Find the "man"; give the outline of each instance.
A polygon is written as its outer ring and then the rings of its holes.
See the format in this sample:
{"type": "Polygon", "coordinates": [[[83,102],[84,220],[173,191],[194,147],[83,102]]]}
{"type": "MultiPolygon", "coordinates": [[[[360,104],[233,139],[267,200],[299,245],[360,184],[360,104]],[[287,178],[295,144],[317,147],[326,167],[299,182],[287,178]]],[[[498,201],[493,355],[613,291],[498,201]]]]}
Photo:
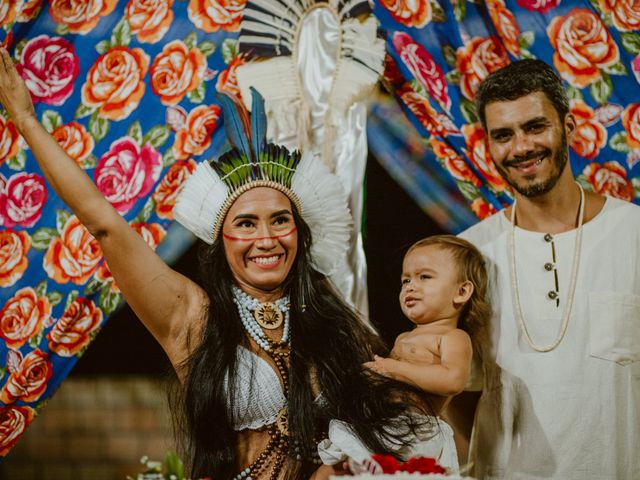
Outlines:
{"type": "Polygon", "coordinates": [[[461,236],[475,244],[485,255],[490,273],[494,314],[481,349],[484,378],[471,441],[471,459],[476,477],[519,479],[541,478],[570,479],[640,479],[640,268],[640,208],[632,204],[584,191],[574,180],[568,160],[568,145],[577,127],[560,80],[549,66],[539,60],[522,60],[488,76],[477,93],[477,111],[487,134],[490,153],[500,174],[513,189],[515,204],[464,232],[461,236]]]}

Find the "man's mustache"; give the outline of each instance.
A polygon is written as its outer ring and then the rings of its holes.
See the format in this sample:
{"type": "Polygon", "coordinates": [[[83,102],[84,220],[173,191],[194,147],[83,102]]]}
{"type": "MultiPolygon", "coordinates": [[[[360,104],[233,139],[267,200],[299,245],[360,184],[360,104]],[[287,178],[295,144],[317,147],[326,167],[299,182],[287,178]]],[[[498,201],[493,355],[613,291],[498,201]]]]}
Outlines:
{"type": "Polygon", "coordinates": [[[544,149],[542,150],[528,153],[523,155],[514,156],[512,159],[507,160],[502,164],[506,167],[514,166],[520,163],[527,162],[533,160],[537,160],[542,158],[548,155],[552,152],[548,149],[544,149]]]}

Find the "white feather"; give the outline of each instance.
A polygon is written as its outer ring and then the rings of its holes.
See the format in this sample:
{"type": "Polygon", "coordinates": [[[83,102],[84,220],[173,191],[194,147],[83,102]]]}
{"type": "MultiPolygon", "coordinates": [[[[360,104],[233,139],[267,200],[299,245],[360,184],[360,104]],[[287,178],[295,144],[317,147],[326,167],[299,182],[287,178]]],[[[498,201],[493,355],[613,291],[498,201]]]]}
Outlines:
{"type": "Polygon", "coordinates": [[[215,242],[214,233],[218,219],[218,215],[229,194],[228,187],[220,179],[208,162],[204,161],[200,163],[184,183],[181,191],[178,197],[173,211],[175,219],[199,238],[209,244],[215,242]]]}
{"type": "Polygon", "coordinates": [[[302,207],[302,216],[309,226],[312,234],[312,246],[311,251],[314,267],[320,272],[326,275],[331,275],[335,270],[339,262],[346,262],[346,253],[349,248],[353,222],[348,206],[346,195],[339,179],[329,172],[328,168],[317,158],[308,153],[303,155],[292,180],[292,189],[299,199],[302,207]]]}

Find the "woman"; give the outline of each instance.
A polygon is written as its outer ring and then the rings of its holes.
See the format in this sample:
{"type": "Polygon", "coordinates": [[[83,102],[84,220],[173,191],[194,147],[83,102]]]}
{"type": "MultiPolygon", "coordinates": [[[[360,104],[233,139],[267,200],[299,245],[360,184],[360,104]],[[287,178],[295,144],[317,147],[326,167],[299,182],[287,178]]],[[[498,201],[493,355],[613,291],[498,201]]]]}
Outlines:
{"type": "Polygon", "coordinates": [[[401,416],[416,399],[412,388],[365,374],[362,364],[381,351],[379,341],[336,294],[326,276],[347,246],[350,217],[344,200],[337,189],[339,182],[319,163],[265,142],[266,126],[261,96],[253,94],[252,138],[242,130],[250,123],[228,98],[221,98],[229,140],[234,148],[213,164],[202,163],[187,182],[174,210],[176,217],[209,245],[202,258],[204,288],[166,266],[98,191],[92,182],[37,121],[29,94],[7,51],[0,49],[0,100],[30,147],[50,184],[99,243],[116,282],[133,310],[165,350],[181,381],[176,416],[186,435],[188,459],[193,477],[273,479],[296,478],[326,478],[335,469],[323,466],[317,469],[316,444],[325,436],[330,418],[348,423],[369,450],[387,454],[389,442],[401,445],[418,423],[413,416],[401,416]]]}

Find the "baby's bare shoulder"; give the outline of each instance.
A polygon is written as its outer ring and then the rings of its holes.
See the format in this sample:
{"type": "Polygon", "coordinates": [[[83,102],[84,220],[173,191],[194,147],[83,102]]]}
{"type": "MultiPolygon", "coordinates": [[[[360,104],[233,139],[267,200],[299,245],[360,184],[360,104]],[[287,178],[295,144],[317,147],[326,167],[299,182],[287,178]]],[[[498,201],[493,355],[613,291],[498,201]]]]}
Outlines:
{"type": "Polygon", "coordinates": [[[463,330],[458,328],[455,328],[441,334],[443,339],[460,340],[470,340],[470,337],[468,333],[463,330]]]}

